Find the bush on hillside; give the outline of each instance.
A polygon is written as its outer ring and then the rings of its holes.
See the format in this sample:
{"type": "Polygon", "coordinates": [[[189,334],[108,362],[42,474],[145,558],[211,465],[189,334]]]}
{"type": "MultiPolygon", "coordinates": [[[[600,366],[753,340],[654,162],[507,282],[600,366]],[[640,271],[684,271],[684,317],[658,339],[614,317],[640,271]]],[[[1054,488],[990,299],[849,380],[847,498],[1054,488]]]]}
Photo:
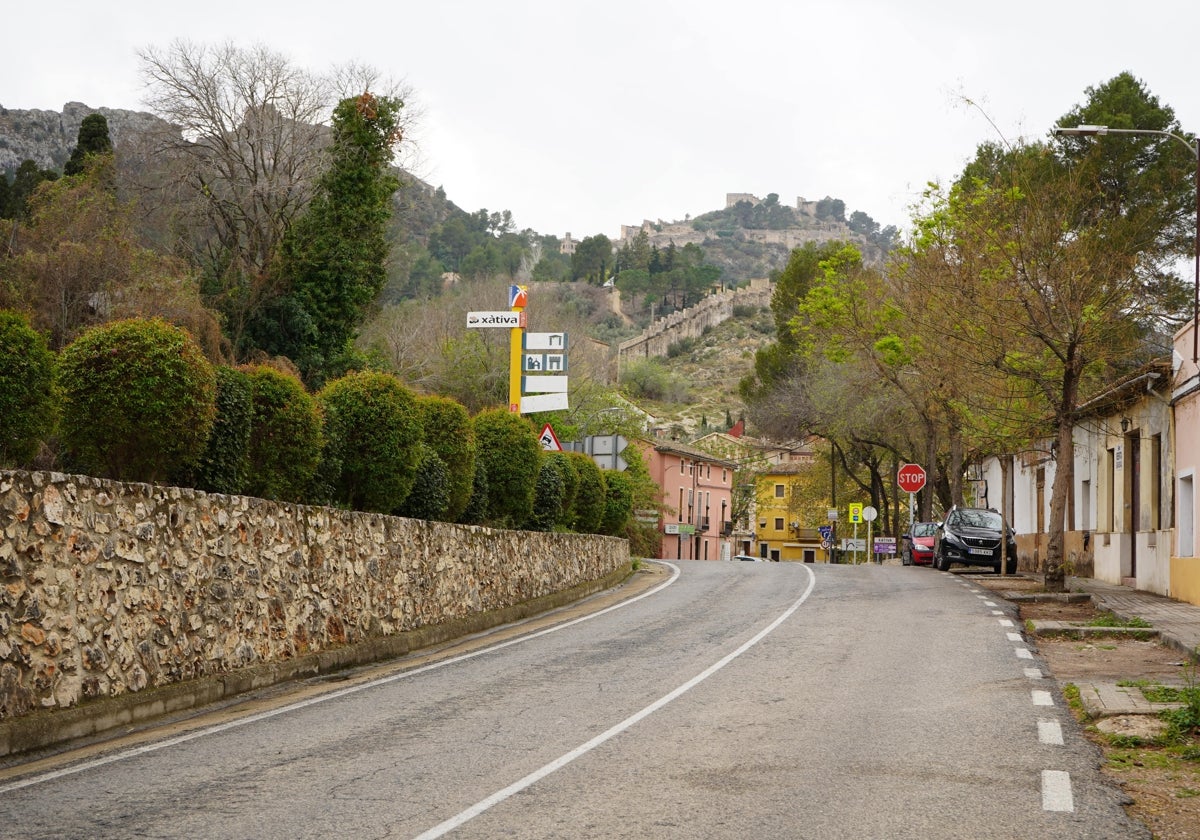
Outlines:
{"type": "Polygon", "coordinates": [[[44,336],[32,328],[24,317],[14,312],[0,311],[0,467],[21,467],[30,464],[53,428],[55,417],[54,392],[54,357],[44,336]]]}
{"type": "Polygon", "coordinates": [[[63,398],[61,435],[71,467],[97,476],[130,481],[161,482],[189,467],[200,457],[214,421],[216,389],[214,370],[188,332],[160,320],[133,319],[100,325],[84,333],[62,351],[59,361],[59,378],[63,398]]]}
{"type": "Polygon", "coordinates": [[[448,470],[449,490],[449,503],[444,515],[448,521],[458,521],[472,496],[476,461],[476,445],[474,431],[470,416],[465,407],[453,399],[439,396],[420,396],[417,401],[426,443],[435,451],[448,470]]]}
{"type": "Polygon", "coordinates": [[[583,453],[571,452],[566,453],[573,465],[578,476],[578,486],[573,502],[570,517],[570,527],[575,531],[581,533],[599,533],[605,509],[605,481],[603,473],[590,456],[583,453]]]}
{"type": "Polygon", "coordinates": [[[473,418],[477,449],[477,462],[483,463],[487,471],[488,489],[488,521],[500,527],[521,528],[525,526],[533,512],[534,494],[542,450],[535,431],[527,419],[502,408],[483,410],[473,418]]]}
{"type": "Polygon", "coordinates": [[[325,440],[339,454],[340,468],[327,477],[332,483],[335,501],[356,510],[390,513],[400,510],[415,481],[423,434],[415,395],[391,374],[367,371],[350,374],[327,384],[317,396],[324,413],[325,440]]]}
{"type": "Polygon", "coordinates": [[[322,418],[318,403],[306,390],[298,378],[266,366],[252,366],[246,369],[251,384],[253,409],[248,464],[247,494],[274,500],[299,502],[305,501],[320,458],[323,445],[322,418]]]}

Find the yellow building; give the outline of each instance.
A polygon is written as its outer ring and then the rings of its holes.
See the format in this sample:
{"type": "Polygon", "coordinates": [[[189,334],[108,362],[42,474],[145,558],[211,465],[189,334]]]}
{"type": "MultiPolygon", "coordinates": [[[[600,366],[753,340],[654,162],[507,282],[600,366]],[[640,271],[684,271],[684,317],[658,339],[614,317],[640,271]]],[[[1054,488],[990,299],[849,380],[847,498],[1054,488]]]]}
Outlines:
{"type": "Polygon", "coordinates": [[[821,548],[821,539],[817,529],[801,527],[804,520],[800,506],[800,495],[797,491],[798,477],[807,465],[798,463],[771,464],[756,480],[756,523],[755,536],[758,556],[777,561],[827,562],[829,553],[821,548]]]}

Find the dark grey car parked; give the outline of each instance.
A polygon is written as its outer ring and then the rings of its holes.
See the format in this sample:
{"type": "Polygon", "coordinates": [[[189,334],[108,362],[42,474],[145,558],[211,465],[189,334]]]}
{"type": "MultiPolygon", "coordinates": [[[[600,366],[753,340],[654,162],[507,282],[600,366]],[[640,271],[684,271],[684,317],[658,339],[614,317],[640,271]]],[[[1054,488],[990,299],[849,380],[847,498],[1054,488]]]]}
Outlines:
{"type": "MultiPolygon", "coordinates": [[[[1002,545],[1002,517],[994,510],[979,508],[955,507],[948,512],[944,521],[939,523],[934,545],[933,565],[939,570],[947,572],[954,563],[972,566],[989,566],[999,575],[1001,567],[1002,545]]],[[[1015,531],[1007,528],[1007,553],[1006,572],[1013,575],[1016,571],[1017,561],[1015,531]]]]}

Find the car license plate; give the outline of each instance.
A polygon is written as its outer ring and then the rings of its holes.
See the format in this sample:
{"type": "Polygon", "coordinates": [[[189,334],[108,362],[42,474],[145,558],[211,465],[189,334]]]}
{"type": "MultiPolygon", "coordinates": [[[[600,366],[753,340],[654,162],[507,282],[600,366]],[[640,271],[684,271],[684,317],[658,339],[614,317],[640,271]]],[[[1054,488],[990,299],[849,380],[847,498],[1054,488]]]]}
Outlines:
{"type": "Polygon", "coordinates": [[[984,548],[969,547],[968,549],[969,553],[979,555],[985,555],[989,556],[993,554],[993,550],[984,548]]]}

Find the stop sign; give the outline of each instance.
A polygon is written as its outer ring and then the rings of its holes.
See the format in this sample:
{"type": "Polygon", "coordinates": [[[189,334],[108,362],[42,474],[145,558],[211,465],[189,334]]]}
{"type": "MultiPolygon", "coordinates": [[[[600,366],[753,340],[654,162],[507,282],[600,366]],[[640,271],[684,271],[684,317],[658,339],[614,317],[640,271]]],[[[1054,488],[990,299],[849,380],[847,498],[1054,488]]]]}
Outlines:
{"type": "Polygon", "coordinates": [[[897,482],[900,488],[906,492],[915,493],[922,489],[926,482],[926,471],[919,465],[910,463],[901,466],[898,473],[897,482]]]}

